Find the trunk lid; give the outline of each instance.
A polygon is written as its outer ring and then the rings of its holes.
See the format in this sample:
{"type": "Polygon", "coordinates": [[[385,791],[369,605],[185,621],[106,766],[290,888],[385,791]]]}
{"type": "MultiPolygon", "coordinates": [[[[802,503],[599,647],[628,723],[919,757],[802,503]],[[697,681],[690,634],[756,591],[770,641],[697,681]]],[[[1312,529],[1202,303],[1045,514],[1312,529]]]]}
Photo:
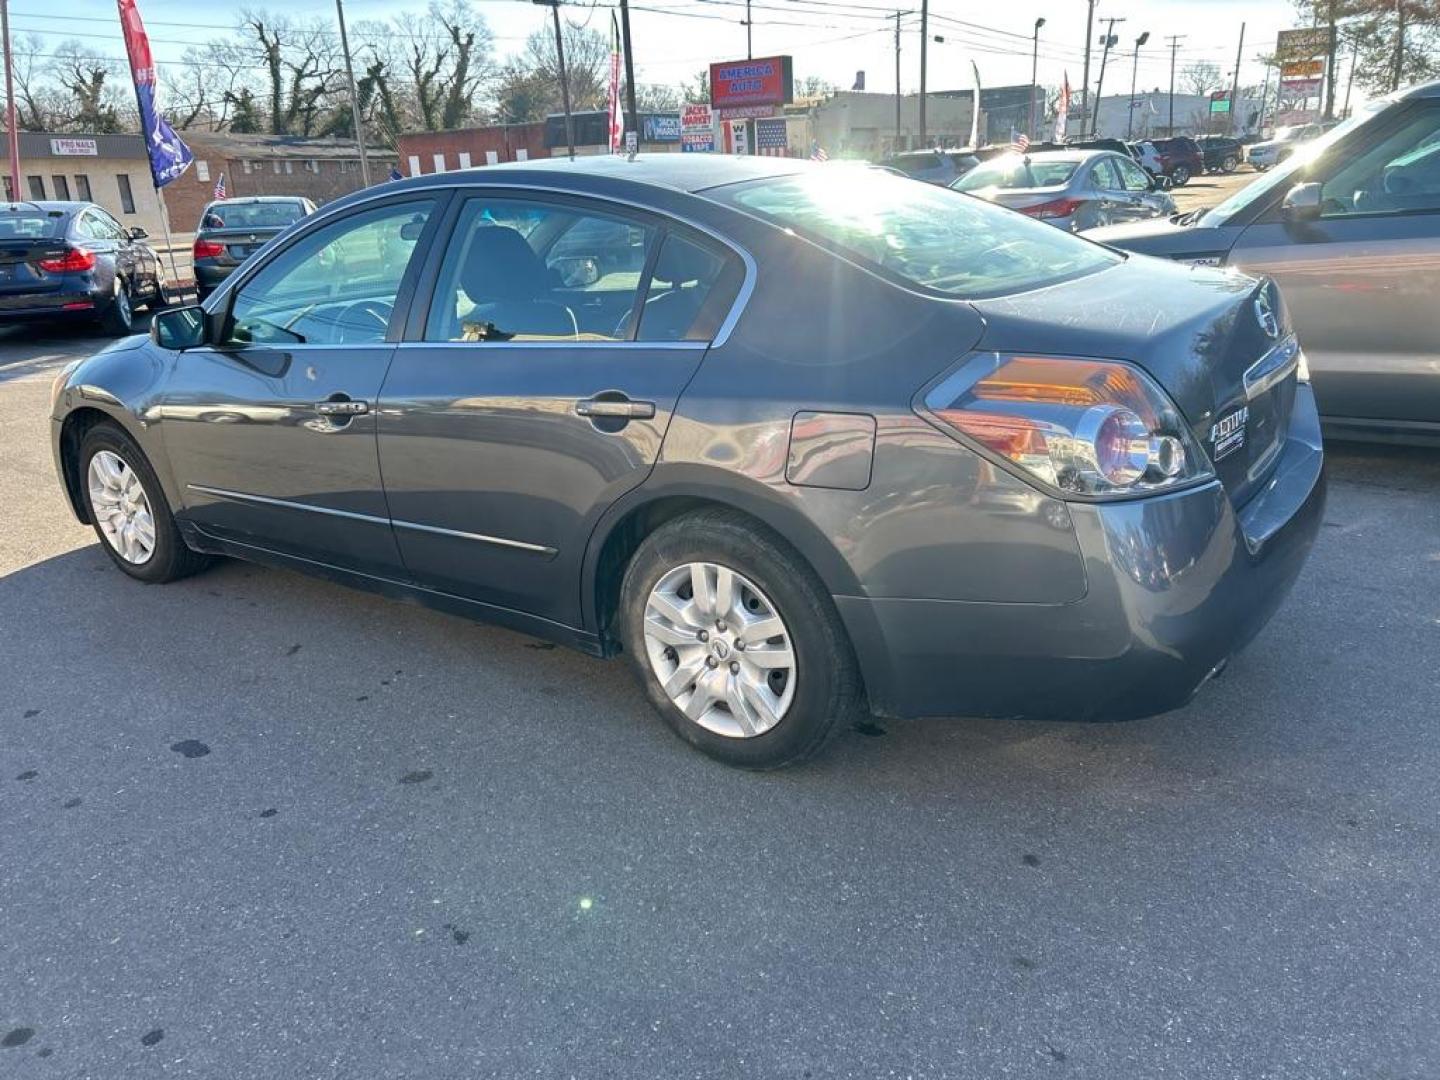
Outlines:
{"type": "Polygon", "coordinates": [[[1125,360],[1143,368],[1170,395],[1208,456],[1233,503],[1240,506],[1269,479],[1288,428],[1296,381],[1285,344],[1291,332],[1288,317],[1274,284],[1236,273],[1132,256],[1124,263],[1088,276],[1032,292],[974,303],[988,327],[977,349],[1125,360]],[[1266,370],[1279,373],[1267,383],[1266,370]]]}
{"type": "Polygon", "coordinates": [[[229,256],[238,260],[243,260],[281,232],[284,228],[209,228],[201,230],[197,235],[196,239],[224,245],[229,256]]]}
{"type": "Polygon", "coordinates": [[[0,294],[39,293],[57,290],[60,286],[63,275],[42,270],[38,265],[41,260],[63,257],[71,246],[62,238],[0,239],[0,294]]]}

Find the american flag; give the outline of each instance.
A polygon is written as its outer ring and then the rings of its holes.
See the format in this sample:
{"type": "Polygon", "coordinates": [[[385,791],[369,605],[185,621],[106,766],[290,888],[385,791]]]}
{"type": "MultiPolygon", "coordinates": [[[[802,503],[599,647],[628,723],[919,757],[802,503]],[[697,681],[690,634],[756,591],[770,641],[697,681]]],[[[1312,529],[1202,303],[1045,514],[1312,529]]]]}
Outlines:
{"type": "Polygon", "coordinates": [[[828,161],[828,155],[824,148],[819,145],[817,141],[812,141],[812,145],[810,153],[810,160],[818,162],[823,162],[828,161]]]}
{"type": "Polygon", "coordinates": [[[214,200],[225,199],[227,195],[224,172],[221,172],[218,177],[214,186],[213,195],[214,200]]]}
{"type": "Polygon", "coordinates": [[[786,121],[782,118],[756,120],[756,136],[757,152],[762,155],[781,157],[788,157],[788,138],[786,121]]]}
{"type": "Polygon", "coordinates": [[[1010,146],[1012,151],[1022,154],[1028,150],[1030,143],[1028,136],[1022,132],[1018,134],[1012,134],[1012,137],[1010,146]]]}

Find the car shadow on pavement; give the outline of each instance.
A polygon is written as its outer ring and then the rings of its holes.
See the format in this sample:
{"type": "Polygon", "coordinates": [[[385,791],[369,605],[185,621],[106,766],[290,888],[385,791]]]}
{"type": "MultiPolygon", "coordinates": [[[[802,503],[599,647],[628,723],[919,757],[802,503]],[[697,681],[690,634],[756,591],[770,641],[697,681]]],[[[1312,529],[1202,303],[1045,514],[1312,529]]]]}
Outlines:
{"type": "MultiPolygon", "coordinates": [[[[38,323],[24,323],[0,326],[0,345],[6,358],[0,362],[0,383],[58,368],[77,356],[99,351],[117,339],[96,326],[78,322],[65,325],[38,323]]],[[[149,314],[137,314],[134,329],[136,333],[149,333],[149,314]]]]}

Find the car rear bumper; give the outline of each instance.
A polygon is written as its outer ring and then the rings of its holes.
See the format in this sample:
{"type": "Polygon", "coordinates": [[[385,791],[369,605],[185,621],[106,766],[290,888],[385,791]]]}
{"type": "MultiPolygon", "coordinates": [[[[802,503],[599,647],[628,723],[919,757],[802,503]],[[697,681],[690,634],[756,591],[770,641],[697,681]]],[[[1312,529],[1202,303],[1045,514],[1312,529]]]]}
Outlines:
{"type": "Polygon", "coordinates": [[[0,322],[36,319],[52,319],[78,316],[82,318],[93,317],[109,298],[108,294],[98,294],[87,292],[54,292],[54,293],[7,296],[0,296],[0,322]]]}
{"type": "Polygon", "coordinates": [[[1263,628],[1294,584],[1319,528],[1326,497],[1319,421],[1310,387],[1299,387],[1288,439],[1270,483],[1237,512],[1219,482],[1171,495],[1122,503],[1069,505],[1087,570],[1088,591],[1080,601],[1061,605],[975,603],[950,601],[835,597],[860,662],[873,709],[883,716],[979,715],[1088,720],[1132,719],[1178,708],[1263,628]]]}
{"type": "Polygon", "coordinates": [[[236,263],[232,265],[198,262],[193,267],[196,281],[198,286],[203,289],[212,289],[217,287],[237,269],[240,264],[236,263]]]}

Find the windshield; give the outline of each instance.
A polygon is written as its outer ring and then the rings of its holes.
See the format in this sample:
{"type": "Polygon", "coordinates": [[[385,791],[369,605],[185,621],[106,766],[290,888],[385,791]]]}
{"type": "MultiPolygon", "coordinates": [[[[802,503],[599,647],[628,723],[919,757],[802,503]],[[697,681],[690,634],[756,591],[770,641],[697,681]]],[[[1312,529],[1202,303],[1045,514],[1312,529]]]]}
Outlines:
{"type": "Polygon", "coordinates": [[[1225,225],[1238,213],[1278,188],[1294,182],[1294,177],[1324,153],[1330,146],[1390,104],[1382,100],[1371,103],[1321,137],[1304,145],[1291,156],[1216,206],[1203,213],[1195,222],[1196,227],[1219,227],[1225,225]]]}
{"type": "Polygon", "coordinates": [[[9,239],[25,239],[54,238],[60,236],[64,228],[65,218],[62,213],[56,212],[32,211],[34,212],[0,212],[0,240],[9,239]]]}
{"type": "Polygon", "coordinates": [[[977,167],[954,184],[955,189],[968,192],[991,188],[1010,190],[1060,186],[1066,183],[1078,168],[1079,161],[1075,159],[1043,160],[1007,155],[977,167]]]}
{"type": "Polygon", "coordinates": [[[798,175],[713,189],[705,194],[752,213],[912,284],[959,298],[976,299],[1033,289],[1104,269],[1122,260],[1120,255],[1047,225],[966,195],[872,171],[839,170],[826,167],[798,175]]]}
{"type": "Polygon", "coordinates": [[[201,228],[283,228],[305,216],[304,205],[299,202],[282,201],[259,203],[223,203],[213,205],[206,209],[201,228]]]}

